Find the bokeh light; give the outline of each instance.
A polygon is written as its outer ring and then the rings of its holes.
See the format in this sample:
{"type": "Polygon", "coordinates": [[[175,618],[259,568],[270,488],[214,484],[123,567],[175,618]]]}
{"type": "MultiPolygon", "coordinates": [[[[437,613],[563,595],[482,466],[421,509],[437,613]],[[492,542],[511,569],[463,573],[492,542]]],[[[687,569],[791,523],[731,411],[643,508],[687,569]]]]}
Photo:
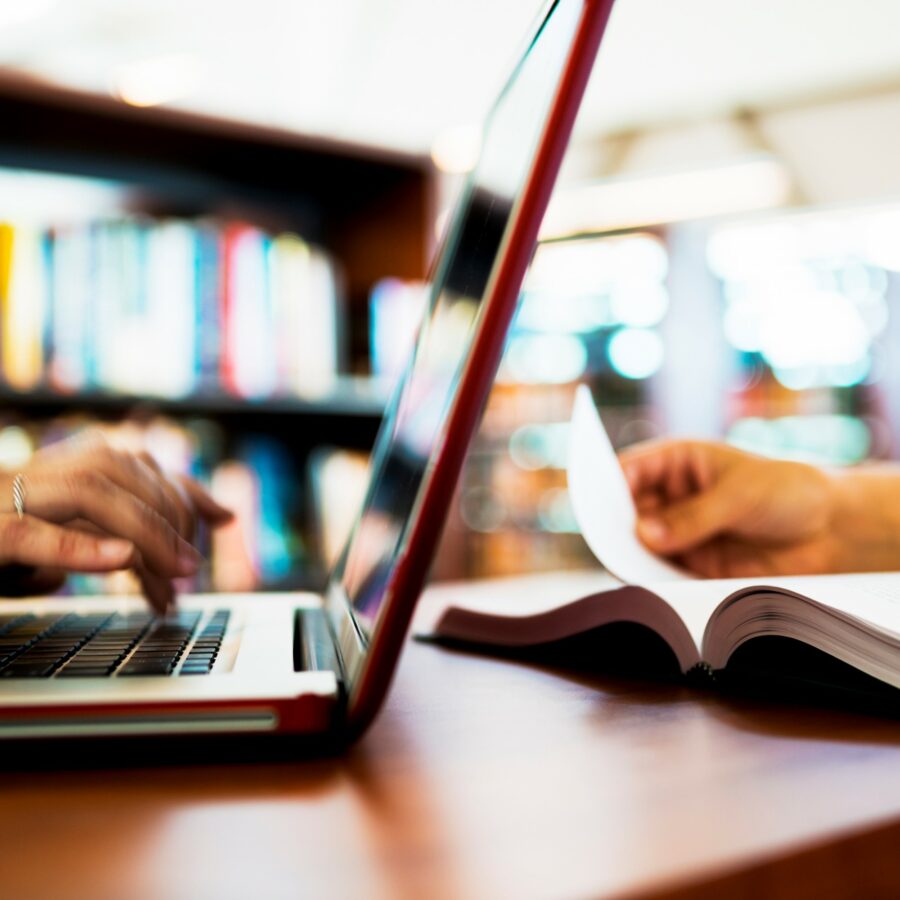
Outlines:
{"type": "Polygon", "coordinates": [[[504,375],[509,379],[526,384],[546,383],[559,384],[574,381],[583,375],[587,367],[588,358],[585,344],[579,337],[571,335],[537,334],[519,334],[512,337],[505,355],[504,375]]]}
{"type": "Polygon", "coordinates": [[[885,248],[873,239],[873,222],[894,227],[892,240],[896,244],[900,236],[900,219],[882,213],[850,216],[836,213],[798,216],[786,221],[722,227],[713,232],[707,246],[707,264],[720,277],[725,305],[723,327],[728,344],[742,353],[759,354],[780,384],[793,391],[849,387],[867,381],[872,370],[874,342],[887,328],[889,317],[885,248]]]}
{"type": "Polygon", "coordinates": [[[521,468],[528,470],[537,470],[550,467],[564,470],[567,464],[569,423],[528,424],[517,428],[509,438],[509,453],[514,462],[521,468]]]}
{"type": "Polygon", "coordinates": [[[615,333],[610,340],[608,350],[611,366],[621,375],[630,379],[642,379],[650,377],[659,370],[663,362],[664,352],[661,338],[655,331],[635,328],[623,328],[615,333]]]}
{"type": "Polygon", "coordinates": [[[788,416],[772,419],[749,417],[738,420],[729,430],[727,438],[731,443],[754,452],[780,457],[791,456],[816,463],[851,464],[864,460],[871,450],[872,437],[867,423],[853,416],[835,414],[788,416]]]}

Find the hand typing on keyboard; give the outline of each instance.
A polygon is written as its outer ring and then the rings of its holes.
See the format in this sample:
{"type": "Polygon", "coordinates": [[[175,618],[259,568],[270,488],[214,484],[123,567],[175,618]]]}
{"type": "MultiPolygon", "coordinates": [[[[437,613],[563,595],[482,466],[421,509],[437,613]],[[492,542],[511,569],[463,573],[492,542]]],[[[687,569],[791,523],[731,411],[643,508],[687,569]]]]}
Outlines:
{"type": "Polygon", "coordinates": [[[195,574],[203,560],[191,543],[199,519],[216,528],[233,518],[231,512],[218,504],[198,483],[184,476],[168,477],[148,454],[136,454],[114,449],[100,434],[90,433],[39,450],[19,472],[0,472],[0,594],[37,593],[58,587],[68,571],[99,572],[134,569],[147,599],[156,612],[165,612],[174,602],[173,579],[195,574]],[[18,508],[14,487],[19,487],[18,508]]]}

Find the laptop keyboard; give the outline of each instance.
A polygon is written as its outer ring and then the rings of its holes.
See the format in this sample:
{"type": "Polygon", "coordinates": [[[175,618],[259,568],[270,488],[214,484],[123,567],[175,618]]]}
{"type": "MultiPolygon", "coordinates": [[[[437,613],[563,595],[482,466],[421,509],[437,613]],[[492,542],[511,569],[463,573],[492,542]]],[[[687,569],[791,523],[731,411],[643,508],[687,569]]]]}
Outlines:
{"type": "Polygon", "coordinates": [[[0,678],[181,676],[209,674],[216,661],[228,623],[229,611],[220,609],[208,617],[202,629],[197,630],[203,613],[185,610],[160,620],[147,613],[128,614],[88,614],[0,616],[0,678]]]}

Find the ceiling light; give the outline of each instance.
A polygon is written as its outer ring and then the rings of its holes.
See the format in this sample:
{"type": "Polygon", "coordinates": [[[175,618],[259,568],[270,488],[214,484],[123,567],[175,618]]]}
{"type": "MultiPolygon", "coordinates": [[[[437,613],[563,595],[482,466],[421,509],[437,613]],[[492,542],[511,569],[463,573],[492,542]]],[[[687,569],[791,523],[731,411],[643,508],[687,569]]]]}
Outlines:
{"type": "Polygon", "coordinates": [[[121,69],[114,81],[113,93],[126,103],[139,107],[149,107],[168,103],[179,99],[190,93],[196,88],[201,76],[201,65],[196,57],[186,54],[148,59],[133,63],[121,69]]]}
{"type": "Polygon", "coordinates": [[[441,132],[434,140],[431,152],[432,159],[437,168],[446,174],[463,174],[473,169],[478,160],[481,144],[481,131],[479,125],[467,124],[449,128],[441,132]]]}
{"type": "Polygon", "coordinates": [[[542,225],[541,238],[547,239],[689,220],[783,206],[789,202],[792,184],[788,172],[780,161],[771,157],[760,157],[702,170],[658,174],[641,177],[614,178],[585,185],[576,185],[556,191],[542,225]]]}

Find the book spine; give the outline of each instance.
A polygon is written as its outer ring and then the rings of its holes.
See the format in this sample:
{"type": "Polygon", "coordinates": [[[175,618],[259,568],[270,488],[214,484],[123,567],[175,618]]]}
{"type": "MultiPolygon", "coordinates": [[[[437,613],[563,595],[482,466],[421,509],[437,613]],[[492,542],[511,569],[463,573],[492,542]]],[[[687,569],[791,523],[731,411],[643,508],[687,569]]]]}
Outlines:
{"type": "Polygon", "coordinates": [[[235,225],[227,228],[223,235],[222,258],[222,283],[219,307],[221,366],[219,377],[219,385],[230,393],[239,393],[236,372],[237,365],[236,350],[238,339],[236,332],[235,309],[237,305],[238,257],[238,247],[241,234],[244,228],[235,225]]]}
{"type": "Polygon", "coordinates": [[[39,363],[41,383],[45,385],[48,381],[52,349],[52,319],[54,311],[54,285],[52,277],[52,266],[53,252],[56,236],[54,229],[49,229],[41,235],[41,256],[40,267],[43,274],[44,302],[44,312],[39,335],[40,354],[39,363]]]}
{"type": "Polygon", "coordinates": [[[223,242],[217,230],[208,225],[201,225],[197,231],[196,254],[196,327],[195,331],[196,345],[195,352],[199,387],[202,391],[211,392],[219,388],[219,376],[222,354],[223,330],[222,323],[223,305],[220,301],[224,290],[224,275],[223,242]]]}
{"type": "Polygon", "coordinates": [[[691,683],[703,686],[707,686],[716,681],[716,673],[712,666],[704,661],[701,661],[693,666],[685,673],[687,680],[691,683]]]}
{"type": "Polygon", "coordinates": [[[277,364],[274,348],[268,264],[268,250],[269,238],[257,229],[246,227],[240,230],[234,241],[230,283],[229,329],[230,339],[232,387],[240,396],[252,398],[273,394],[276,386],[277,364]]]}
{"type": "Polygon", "coordinates": [[[7,382],[17,390],[28,390],[37,386],[42,376],[43,340],[46,294],[43,243],[43,234],[32,226],[21,226],[14,229],[10,243],[2,310],[2,335],[3,369],[7,382]]]}
{"type": "Polygon", "coordinates": [[[220,390],[250,398],[276,395],[325,396],[334,388],[341,362],[339,284],[332,258],[291,233],[273,237],[250,225],[169,219],[158,221],[129,216],[46,228],[0,223],[0,375],[7,384],[25,392],[43,383],[66,394],[92,388],[124,394],[177,397],[199,390],[208,394],[220,390]]]}
{"type": "Polygon", "coordinates": [[[51,284],[52,312],[50,323],[50,354],[48,378],[51,387],[64,392],[77,391],[85,386],[87,379],[85,349],[88,340],[87,327],[87,309],[92,288],[91,233],[86,227],[69,227],[56,230],[49,265],[49,280],[51,284]]]}

